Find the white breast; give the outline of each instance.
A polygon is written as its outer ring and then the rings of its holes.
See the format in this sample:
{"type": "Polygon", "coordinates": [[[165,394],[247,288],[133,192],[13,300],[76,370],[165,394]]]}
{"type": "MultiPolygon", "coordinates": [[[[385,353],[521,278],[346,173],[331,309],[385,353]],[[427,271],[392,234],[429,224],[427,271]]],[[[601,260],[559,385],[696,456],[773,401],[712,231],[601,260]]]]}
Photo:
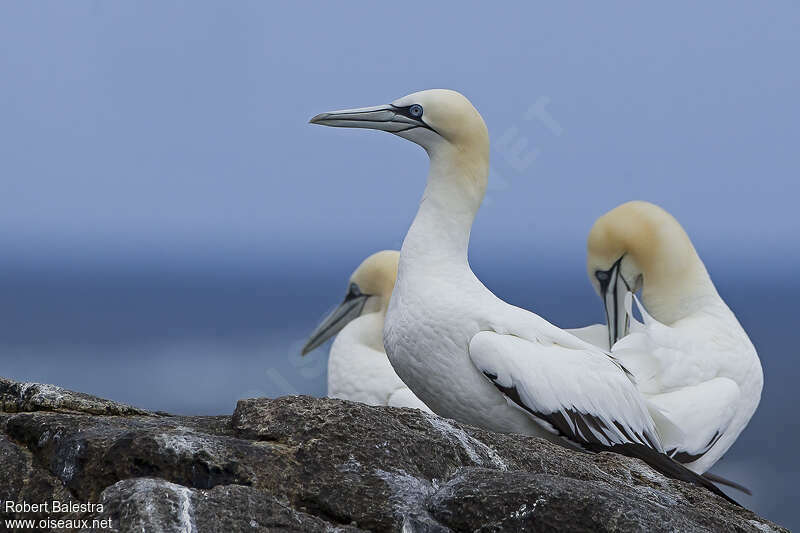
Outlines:
{"type": "Polygon", "coordinates": [[[328,396],[380,406],[386,406],[424,408],[424,404],[413,395],[394,371],[385,353],[376,346],[380,342],[383,323],[381,313],[371,313],[355,319],[338,334],[331,348],[328,365],[328,396]]]}
{"type": "Polygon", "coordinates": [[[410,385],[414,393],[437,414],[498,431],[538,435],[550,438],[525,414],[509,406],[505,398],[481,373],[470,360],[468,349],[469,340],[477,333],[489,327],[481,315],[492,315],[490,307],[500,301],[472,276],[457,276],[446,281],[434,282],[435,278],[413,281],[398,279],[387,314],[384,330],[384,341],[391,364],[404,381],[410,385]]]}

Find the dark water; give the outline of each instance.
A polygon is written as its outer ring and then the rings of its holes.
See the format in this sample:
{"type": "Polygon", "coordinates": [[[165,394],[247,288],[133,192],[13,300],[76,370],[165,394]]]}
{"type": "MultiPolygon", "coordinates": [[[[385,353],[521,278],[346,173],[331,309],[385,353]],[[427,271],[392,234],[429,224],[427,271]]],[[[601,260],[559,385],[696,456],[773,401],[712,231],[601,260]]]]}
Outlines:
{"type": "MultiPolygon", "coordinates": [[[[93,270],[48,269],[0,271],[0,374],[14,379],[51,383],[147,408],[186,414],[230,414],[239,398],[257,396],[273,397],[289,393],[324,394],[326,350],[322,349],[303,359],[298,354],[305,337],[325,311],[342,297],[350,265],[306,271],[216,272],[93,270]]],[[[796,503],[800,428],[796,409],[800,401],[796,306],[800,298],[800,287],[790,278],[757,280],[745,276],[715,279],[719,289],[740,319],[760,352],[766,382],[759,410],[731,450],[713,471],[741,482],[753,489],[754,497],[731,493],[744,505],[787,527],[800,527],[796,503]]],[[[475,270],[496,293],[514,304],[533,309],[562,327],[575,327],[603,320],[601,307],[585,281],[570,279],[563,273],[532,275],[521,270],[508,275],[488,266],[475,270]]]]}

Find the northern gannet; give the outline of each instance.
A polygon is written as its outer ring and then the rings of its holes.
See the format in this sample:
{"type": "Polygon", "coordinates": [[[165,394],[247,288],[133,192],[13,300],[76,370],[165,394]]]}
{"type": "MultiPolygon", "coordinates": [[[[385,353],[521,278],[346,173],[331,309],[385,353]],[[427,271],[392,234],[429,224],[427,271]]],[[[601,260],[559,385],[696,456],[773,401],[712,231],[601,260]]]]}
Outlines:
{"type": "Polygon", "coordinates": [[[401,380],[394,371],[384,351],[382,334],[384,319],[397,274],[399,251],[386,250],[375,253],[364,260],[350,277],[346,296],[340,305],[328,315],[312,333],[302,350],[302,355],[307,354],[336,334],[335,339],[329,353],[328,367],[327,396],[381,406],[410,407],[431,412],[401,380]]]}
{"type": "Polygon", "coordinates": [[[500,300],[479,281],[470,268],[467,257],[471,226],[487,188],[489,164],[489,135],[482,117],[466,98],[455,91],[436,89],[411,94],[386,105],[321,113],[309,122],[330,126],[378,129],[396,134],[423,147],[431,159],[427,185],[417,213],[402,245],[397,280],[384,324],[384,344],[393,367],[419,398],[437,414],[497,431],[536,435],[593,451],[612,451],[638,457],[663,473],[704,486],[730,500],[712,484],[666,456],[650,411],[627,371],[610,354],[553,325],[537,315],[500,300]]]}
{"type": "Polygon", "coordinates": [[[675,218],[663,209],[649,202],[635,201],[619,206],[599,218],[590,231],[587,247],[587,271],[594,288],[604,301],[607,317],[608,344],[613,346],[612,353],[635,377],[639,389],[655,407],[680,429],[680,433],[662,432],[663,445],[667,453],[697,473],[704,473],[727,451],[747,424],[759,404],[763,381],[761,365],[755,348],[733,313],[721,298],[687,234],[675,218]],[[644,321],[640,323],[631,316],[631,298],[641,288],[642,305],[638,305],[644,321]]]}

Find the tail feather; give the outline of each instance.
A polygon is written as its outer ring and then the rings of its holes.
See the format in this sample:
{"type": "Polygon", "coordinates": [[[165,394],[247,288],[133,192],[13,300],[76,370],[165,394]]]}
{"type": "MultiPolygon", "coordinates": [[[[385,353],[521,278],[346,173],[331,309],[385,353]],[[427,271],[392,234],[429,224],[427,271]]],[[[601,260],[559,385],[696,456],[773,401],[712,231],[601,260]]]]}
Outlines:
{"type": "Polygon", "coordinates": [[[710,472],[706,472],[701,476],[717,484],[724,485],[742,492],[745,494],[752,496],[751,490],[744,486],[738,483],[717,475],[710,472]]]}
{"type": "Polygon", "coordinates": [[[690,470],[668,456],[644,445],[631,443],[615,445],[611,447],[599,446],[591,450],[596,452],[609,451],[640,459],[657,471],[668,477],[703,487],[737,506],[742,507],[739,503],[727,495],[709,479],[690,470]]]}

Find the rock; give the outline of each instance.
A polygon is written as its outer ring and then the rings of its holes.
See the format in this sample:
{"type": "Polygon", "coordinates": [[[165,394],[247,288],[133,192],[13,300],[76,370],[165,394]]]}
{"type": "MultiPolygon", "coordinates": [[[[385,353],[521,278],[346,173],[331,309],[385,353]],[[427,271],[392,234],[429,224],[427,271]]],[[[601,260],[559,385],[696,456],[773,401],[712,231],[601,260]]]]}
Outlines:
{"type": "Polygon", "coordinates": [[[240,401],[232,417],[190,417],[161,415],[52,386],[17,383],[0,378],[0,505],[0,519],[73,520],[81,531],[162,531],[166,532],[245,531],[402,531],[726,531],[757,532],[786,530],[697,487],[663,477],[638,460],[614,454],[583,454],[532,437],[492,433],[410,409],[381,408],[345,401],[298,396],[240,401]],[[5,501],[34,504],[54,501],[74,506],[61,512],[7,511],[5,501]]]}
{"type": "Polygon", "coordinates": [[[153,413],[127,405],[99,398],[91,395],[71,391],[52,385],[33,383],[20,383],[0,377],[0,412],[51,411],[63,410],[80,412],[99,415],[152,415],[153,413]]]}
{"type": "MultiPolygon", "coordinates": [[[[101,501],[104,505],[104,511],[95,517],[99,519],[110,519],[113,524],[125,524],[123,531],[180,531],[184,532],[199,531],[265,531],[314,532],[329,529],[329,524],[322,519],[292,509],[288,501],[282,501],[267,493],[244,485],[219,485],[210,490],[192,489],[156,478],[135,478],[118,482],[103,491],[101,501]]],[[[353,527],[347,526],[337,528],[340,532],[363,531],[353,527]]],[[[93,531],[89,527],[83,531],[93,531]]]]}

